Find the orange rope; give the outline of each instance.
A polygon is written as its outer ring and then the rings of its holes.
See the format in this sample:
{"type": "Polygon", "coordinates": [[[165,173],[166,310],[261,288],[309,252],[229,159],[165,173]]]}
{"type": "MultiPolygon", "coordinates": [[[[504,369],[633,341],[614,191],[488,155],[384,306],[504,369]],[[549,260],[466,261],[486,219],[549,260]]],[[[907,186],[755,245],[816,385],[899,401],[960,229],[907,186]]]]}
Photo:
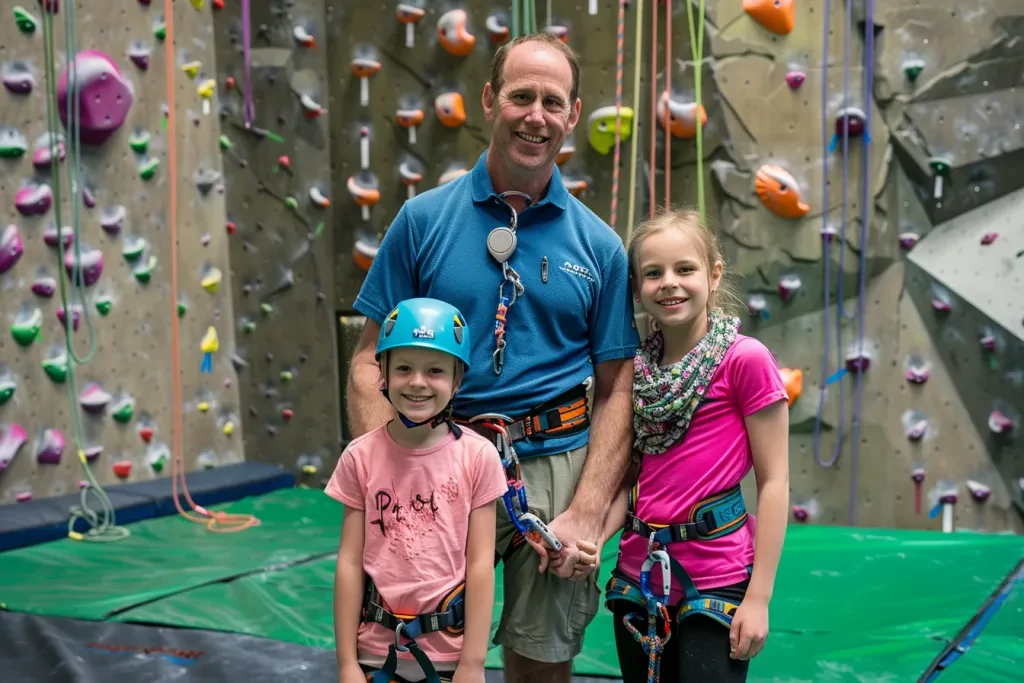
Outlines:
{"type": "Polygon", "coordinates": [[[656,150],[657,108],[658,94],[656,85],[657,77],[657,64],[658,42],[657,38],[658,22],[658,0],[653,0],[652,4],[651,53],[651,86],[650,128],[649,132],[650,140],[649,173],[649,216],[653,219],[655,213],[656,191],[655,183],[656,171],[656,150]]]}
{"type": "Polygon", "coordinates": [[[168,142],[169,204],[168,210],[171,272],[171,310],[172,332],[171,340],[172,404],[172,493],[177,512],[189,521],[205,524],[209,531],[224,532],[240,531],[259,524],[259,520],[251,515],[239,515],[207,510],[193,501],[187,489],[183,451],[183,431],[179,320],[177,309],[178,276],[177,257],[177,182],[178,178],[177,161],[176,132],[174,8],[173,0],[164,0],[166,93],[168,110],[167,130],[168,142]],[[193,516],[184,510],[179,500],[177,489],[179,474],[181,478],[181,489],[189,505],[204,517],[193,516]]]}
{"type": "Polygon", "coordinates": [[[666,103],[664,124],[665,134],[664,138],[665,142],[664,164],[665,174],[665,193],[664,200],[666,209],[670,209],[671,183],[671,169],[670,165],[672,137],[670,125],[671,84],[673,67],[672,60],[672,0],[666,0],[666,24],[665,28],[666,40],[665,54],[666,74],[665,94],[668,100],[666,103]]]}

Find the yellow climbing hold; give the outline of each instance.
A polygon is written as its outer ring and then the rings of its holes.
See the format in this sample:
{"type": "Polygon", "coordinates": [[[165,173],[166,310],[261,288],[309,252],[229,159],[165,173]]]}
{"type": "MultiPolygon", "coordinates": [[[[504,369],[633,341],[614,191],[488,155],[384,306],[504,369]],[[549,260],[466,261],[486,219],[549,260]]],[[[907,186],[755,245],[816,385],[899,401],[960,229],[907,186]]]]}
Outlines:
{"type": "Polygon", "coordinates": [[[197,407],[200,412],[204,413],[208,412],[210,406],[208,402],[203,401],[199,403],[197,407]]]}
{"type": "Polygon", "coordinates": [[[204,289],[211,293],[215,293],[218,289],[222,279],[222,272],[217,268],[215,267],[210,269],[207,275],[202,279],[201,284],[204,289]]]}
{"type": "Polygon", "coordinates": [[[204,99],[212,99],[215,93],[216,83],[215,79],[207,79],[200,84],[197,89],[197,92],[200,97],[204,99]]]}
{"type": "Polygon", "coordinates": [[[304,465],[302,468],[303,473],[308,475],[312,475],[317,473],[317,468],[313,465],[304,465]]]}
{"type": "Polygon", "coordinates": [[[233,432],[235,427],[233,422],[227,421],[223,426],[222,430],[224,434],[230,436],[233,432]]]}
{"type": "Polygon", "coordinates": [[[219,349],[219,339],[216,329],[210,325],[201,343],[201,349],[203,353],[216,353],[219,349]]]}
{"type": "Polygon", "coordinates": [[[203,10],[205,0],[191,0],[191,3],[196,10],[199,11],[203,10]]]}
{"type": "Polygon", "coordinates": [[[197,78],[198,71],[201,66],[201,61],[193,61],[185,64],[182,67],[183,72],[191,79],[197,78]]]}

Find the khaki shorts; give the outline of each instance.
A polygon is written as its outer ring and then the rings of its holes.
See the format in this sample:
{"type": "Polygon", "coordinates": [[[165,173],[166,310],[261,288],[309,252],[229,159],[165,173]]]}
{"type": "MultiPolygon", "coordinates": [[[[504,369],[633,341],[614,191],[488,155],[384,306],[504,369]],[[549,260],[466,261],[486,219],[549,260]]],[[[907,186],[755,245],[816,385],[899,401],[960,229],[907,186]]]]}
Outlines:
{"type": "MultiPolygon", "coordinates": [[[[582,651],[584,630],[599,610],[600,590],[594,581],[571,581],[538,571],[540,556],[519,537],[518,548],[513,551],[508,548],[518,534],[503,505],[499,500],[497,516],[496,552],[503,556],[504,600],[500,621],[494,639],[495,644],[509,648],[524,657],[541,662],[553,663],[570,661],[582,651]]],[[[521,474],[526,490],[529,510],[547,524],[568,507],[572,500],[587,454],[587,446],[555,455],[526,458],[521,461],[521,474]]]]}

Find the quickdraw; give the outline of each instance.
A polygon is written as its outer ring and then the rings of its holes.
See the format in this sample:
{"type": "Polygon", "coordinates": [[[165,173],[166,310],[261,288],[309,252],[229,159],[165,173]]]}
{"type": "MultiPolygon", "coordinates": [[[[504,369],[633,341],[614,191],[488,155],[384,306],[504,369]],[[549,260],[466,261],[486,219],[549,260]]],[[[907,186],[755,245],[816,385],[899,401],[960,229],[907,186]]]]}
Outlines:
{"type": "Polygon", "coordinates": [[[524,294],[525,290],[519,275],[508,262],[517,247],[517,236],[516,232],[518,216],[514,208],[505,201],[505,196],[514,195],[526,198],[527,208],[534,202],[530,196],[518,191],[508,191],[497,197],[511,212],[511,219],[508,226],[498,226],[489,233],[487,240],[488,251],[502,268],[502,278],[498,290],[498,304],[494,331],[496,347],[492,355],[493,368],[496,375],[500,375],[503,368],[505,351],[507,344],[505,337],[508,310],[517,299],[524,294]],[[512,288],[510,295],[506,296],[504,289],[507,282],[512,288]]]}
{"type": "Polygon", "coordinates": [[[537,543],[544,541],[553,549],[560,552],[562,545],[539,518],[529,511],[525,484],[522,480],[520,462],[505,426],[513,421],[506,416],[495,413],[486,413],[472,418],[468,421],[473,424],[479,424],[497,434],[496,444],[506,476],[508,487],[502,497],[504,505],[510,519],[521,534],[537,543]],[[515,510],[517,501],[519,510],[515,510]]]}
{"type": "Polygon", "coordinates": [[[648,683],[656,683],[660,677],[661,654],[671,637],[670,619],[667,606],[671,584],[670,556],[663,550],[654,550],[649,554],[642,567],[640,578],[640,588],[647,611],[647,634],[643,634],[630,622],[635,613],[623,615],[623,624],[648,656],[648,683]],[[656,564],[661,566],[662,580],[662,597],[656,597],[650,589],[650,573],[656,564]]]}

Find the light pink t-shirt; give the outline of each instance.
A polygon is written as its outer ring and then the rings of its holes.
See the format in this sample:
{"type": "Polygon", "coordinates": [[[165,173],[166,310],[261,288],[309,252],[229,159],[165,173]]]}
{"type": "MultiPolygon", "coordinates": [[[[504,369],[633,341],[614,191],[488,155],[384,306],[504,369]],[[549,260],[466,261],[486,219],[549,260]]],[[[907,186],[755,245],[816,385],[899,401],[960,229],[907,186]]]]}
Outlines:
{"type": "MultiPolygon", "coordinates": [[[[746,432],[744,418],[787,396],[777,363],[769,350],[755,338],[738,335],[716,372],[683,440],[662,454],[643,456],[636,515],[647,523],[664,524],[688,521],[691,508],[700,501],[739,484],[752,467],[752,454],[746,432]]],[[[708,541],[690,540],[669,544],[667,550],[687,571],[699,591],[741,582],[748,577],[746,568],[753,563],[755,519],[748,514],[748,522],[736,532],[708,541]]],[[[630,531],[624,531],[620,539],[619,570],[637,582],[642,565],[647,556],[648,539],[630,531]]],[[[683,596],[679,583],[673,578],[670,598],[673,604],[683,596]]],[[[660,570],[654,569],[651,585],[660,584],[660,570]]]]}
{"type": "MultiPolygon", "coordinates": [[[[324,491],[349,508],[365,510],[364,571],[373,579],[387,607],[394,614],[412,615],[433,612],[454,587],[465,580],[469,517],[472,509],[493,503],[507,490],[507,480],[494,444],[472,430],[463,429],[461,439],[452,435],[431,448],[409,450],[395,443],[385,426],[350,441],[324,491]]],[[[458,662],[463,638],[442,631],[420,635],[415,641],[434,663],[458,662]]],[[[357,650],[383,658],[395,638],[394,631],[372,622],[360,624],[357,639],[357,650]]],[[[399,659],[413,660],[411,653],[399,653],[399,659]]]]}

